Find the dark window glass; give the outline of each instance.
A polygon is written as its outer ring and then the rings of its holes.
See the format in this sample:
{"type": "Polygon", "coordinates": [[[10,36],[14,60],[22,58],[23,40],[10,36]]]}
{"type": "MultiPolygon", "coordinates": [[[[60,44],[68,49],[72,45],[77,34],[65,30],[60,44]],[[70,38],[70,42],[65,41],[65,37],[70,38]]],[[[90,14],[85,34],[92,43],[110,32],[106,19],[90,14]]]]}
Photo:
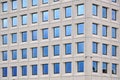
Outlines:
{"type": "Polygon", "coordinates": [[[43,46],[42,49],[43,57],[48,57],[48,46],[43,46]]]}
{"type": "Polygon", "coordinates": [[[70,62],[65,62],[65,73],[71,73],[72,71],[72,63],[70,62]]]}
{"type": "Polygon", "coordinates": [[[107,7],[102,7],[102,16],[103,18],[107,18],[107,7]]]}
{"type": "Polygon", "coordinates": [[[112,38],[116,38],[117,36],[117,28],[112,27],[112,38]]]}
{"type": "Polygon", "coordinates": [[[43,36],[42,34],[43,38],[44,39],[48,39],[48,28],[46,28],[42,30],[43,36]]]}
{"type": "Polygon", "coordinates": [[[77,53],[84,53],[84,42],[78,42],[77,45],[77,53]]]}
{"type": "Polygon", "coordinates": [[[54,56],[59,56],[60,52],[60,45],[56,45],[52,46],[54,47],[54,56]]]}
{"type": "Polygon", "coordinates": [[[102,30],[102,36],[107,37],[107,26],[103,25],[102,30]]]}
{"type": "Polygon", "coordinates": [[[54,29],[54,38],[56,38],[60,37],[60,29],[61,28],[57,27],[52,28],[54,29]]]}
{"type": "Polygon", "coordinates": [[[44,75],[48,74],[48,64],[43,64],[42,68],[43,66],[43,73],[44,75]]]}
{"type": "Polygon", "coordinates": [[[93,72],[98,72],[98,62],[97,61],[93,61],[92,65],[93,67],[92,68],[93,72]]]}
{"type": "Polygon", "coordinates": [[[42,0],[43,5],[44,4],[47,4],[48,2],[48,0],[42,0]]]}
{"type": "Polygon", "coordinates": [[[72,50],[72,44],[71,43],[67,43],[66,45],[65,43],[65,54],[67,55],[71,54],[72,50]]]}
{"type": "Polygon", "coordinates": [[[2,43],[3,45],[8,44],[8,38],[7,34],[3,34],[5,35],[2,35],[2,43]]]}
{"type": "Polygon", "coordinates": [[[37,75],[37,65],[32,65],[32,75],[37,75]]]}
{"type": "Polygon", "coordinates": [[[2,59],[3,61],[7,61],[8,59],[8,55],[7,51],[2,51],[2,59]]]}
{"type": "Polygon", "coordinates": [[[7,77],[8,76],[8,72],[7,67],[3,67],[2,70],[2,77],[7,77]]]}
{"type": "Polygon", "coordinates": [[[27,66],[23,66],[21,67],[22,69],[22,76],[27,76],[27,66]]]}
{"type": "Polygon", "coordinates": [[[16,60],[17,58],[17,50],[12,50],[12,60],[16,60]]]}
{"type": "Polygon", "coordinates": [[[103,55],[107,55],[107,44],[102,44],[102,51],[103,55]]]}
{"type": "Polygon", "coordinates": [[[17,76],[17,68],[18,67],[14,66],[12,68],[12,76],[17,76]]]}
{"type": "Polygon", "coordinates": [[[23,48],[25,49],[22,49],[22,59],[27,59],[27,48],[23,48]]]}
{"type": "Polygon", "coordinates": [[[54,63],[54,74],[59,74],[60,72],[60,64],[58,63],[54,63]]]}
{"type": "Polygon", "coordinates": [[[116,56],[117,54],[117,46],[113,45],[112,46],[112,56],[116,56]]]}
{"type": "Polygon", "coordinates": [[[58,8],[59,9],[54,9],[53,12],[54,20],[56,20],[60,18],[60,9],[58,8]]]}
{"type": "Polygon", "coordinates": [[[77,25],[77,33],[78,35],[83,34],[84,34],[84,23],[80,23],[78,24],[77,25]]]}
{"type": "Polygon", "coordinates": [[[107,73],[107,64],[108,63],[104,62],[102,64],[102,71],[103,73],[107,73]]]}
{"type": "Polygon", "coordinates": [[[116,0],[112,0],[112,2],[116,3],[118,1],[116,0]]]}
{"type": "Polygon", "coordinates": [[[37,58],[37,47],[33,47],[35,48],[32,48],[32,58],[37,58]]]}
{"type": "Polygon", "coordinates": [[[92,44],[92,51],[93,53],[97,53],[98,51],[98,43],[94,42],[92,44]]]}
{"type": "Polygon", "coordinates": [[[77,64],[77,72],[84,72],[84,61],[78,61],[77,64]]]}
{"type": "Polygon", "coordinates": [[[27,42],[27,31],[23,32],[22,33],[22,42],[27,42]]]}
{"type": "Polygon", "coordinates": [[[112,74],[117,74],[117,64],[112,63],[112,74]]]}
{"type": "Polygon", "coordinates": [[[117,16],[116,18],[117,14],[117,10],[112,9],[112,20],[116,21],[116,20],[117,16]]]}

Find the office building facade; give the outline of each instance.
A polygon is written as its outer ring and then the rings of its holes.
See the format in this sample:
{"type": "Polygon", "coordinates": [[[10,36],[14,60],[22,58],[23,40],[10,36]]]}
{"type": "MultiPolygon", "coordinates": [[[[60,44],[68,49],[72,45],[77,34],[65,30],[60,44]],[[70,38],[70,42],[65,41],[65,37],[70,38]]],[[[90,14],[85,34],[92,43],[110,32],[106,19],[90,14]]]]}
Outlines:
{"type": "Polygon", "coordinates": [[[97,80],[120,80],[120,48],[119,50],[120,42],[120,28],[119,30],[120,24],[120,0],[1,0],[0,3],[0,43],[0,80],[97,80]]]}

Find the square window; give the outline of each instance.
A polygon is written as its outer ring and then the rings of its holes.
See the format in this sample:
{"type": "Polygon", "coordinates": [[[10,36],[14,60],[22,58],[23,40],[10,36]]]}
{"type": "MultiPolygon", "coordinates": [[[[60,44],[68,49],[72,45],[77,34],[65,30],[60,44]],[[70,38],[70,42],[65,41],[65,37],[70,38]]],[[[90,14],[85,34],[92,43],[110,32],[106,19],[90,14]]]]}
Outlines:
{"type": "Polygon", "coordinates": [[[27,25],[27,15],[26,14],[21,16],[22,20],[21,19],[22,25],[27,25]]]}
{"type": "Polygon", "coordinates": [[[59,74],[60,72],[60,64],[58,63],[54,63],[54,74],[59,74]]]}
{"type": "Polygon", "coordinates": [[[70,18],[72,15],[72,10],[71,6],[67,6],[69,7],[65,7],[65,18],[70,18]]]}
{"type": "Polygon", "coordinates": [[[32,65],[32,75],[37,75],[38,74],[37,69],[37,65],[32,65]]]}
{"type": "Polygon", "coordinates": [[[37,6],[38,4],[38,0],[32,0],[32,6],[37,6]]]}
{"type": "Polygon", "coordinates": [[[22,59],[27,59],[27,48],[23,48],[25,49],[21,49],[22,55],[22,59]]]}
{"type": "Polygon", "coordinates": [[[84,14],[84,4],[81,4],[77,5],[77,15],[79,16],[84,14]]]}
{"type": "Polygon", "coordinates": [[[13,66],[12,69],[12,76],[17,76],[17,66],[13,66]]]}
{"type": "Polygon", "coordinates": [[[93,72],[98,72],[98,62],[97,61],[93,61],[92,64],[92,68],[93,72]]]}
{"type": "Polygon", "coordinates": [[[54,56],[59,56],[60,52],[60,45],[56,45],[52,46],[54,47],[54,56]]]}
{"type": "Polygon", "coordinates": [[[48,64],[44,64],[42,65],[43,69],[43,74],[46,75],[48,74],[48,64]]]}
{"type": "Polygon", "coordinates": [[[21,0],[22,4],[22,8],[27,8],[28,3],[27,2],[29,1],[25,0],[21,0]]]}
{"type": "Polygon", "coordinates": [[[22,70],[22,76],[27,76],[27,66],[21,66],[22,70]]]}
{"type": "Polygon", "coordinates": [[[48,46],[43,46],[42,49],[43,57],[48,57],[48,46]]]}
{"type": "Polygon", "coordinates": [[[58,20],[60,17],[60,9],[58,7],[57,9],[53,9],[53,14],[54,20],[58,20]]]}
{"type": "Polygon", "coordinates": [[[84,72],[84,61],[78,61],[77,64],[77,72],[84,72]]]}
{"type": "Polygon", "coordinates": [[[43,11],[42,14],[42,21],[44,22],[48,21],[49,16],[48,11],[43,11]]]}
{"type": "Polygon", "coordinates": [[[65,36],[71,36],[72,32],[72,26],[70,25],[66,25],[65,28],[65,36]]]}
{"type": "Polygon", "coordinates": [[[55,27],[53,28],[54,34],[54,38],[59,38],[60,36],[60,28],[59,27],[55,27]]]}
{"type": "Polygon", "coordinates": [[[44,4],[48,4],[48,0],[42,0],[43,5],[44,4]]]}
{"type": "Polygon", "coordinates": [[[66,45],[65,43],[65,54],[68,55],[72,53],[72,44],[71,43],[67,43],[66,45]]]}
{"type": "Polygon", "coordinates": [[[65,73],[71,73],[72,71],[72,63],[70,62],[65,62],[65,73]]]}
{"type": "Polygon", "coordinates": [[[84,34],[84,23],[80,23],[78,24],[77,25],[77,33],[78,35],[83,34],[84,34]]]}
{"type": "Polygon", "coordinates": [[[77,53],[84,53],[84,42],[77,42],[77,53]]]}
{"type": "Polygon", "coordinates": [[[2,77],[7,77],[8,75],[8,68],[6,67],[2,67],[2,77]]]}
{"type": "Polygon", "coordinates": [[[32,23],[37,23],[38,21],[38,14],[36,13],[32,13],[32,23]]]}
{"type": "Polygon", "coordinates": [[[48,39],[48,28],[44,28],[46,29],[42,29],[42,35],[43,33],[42,37],[43,35],[43,39],[48,39]]]}

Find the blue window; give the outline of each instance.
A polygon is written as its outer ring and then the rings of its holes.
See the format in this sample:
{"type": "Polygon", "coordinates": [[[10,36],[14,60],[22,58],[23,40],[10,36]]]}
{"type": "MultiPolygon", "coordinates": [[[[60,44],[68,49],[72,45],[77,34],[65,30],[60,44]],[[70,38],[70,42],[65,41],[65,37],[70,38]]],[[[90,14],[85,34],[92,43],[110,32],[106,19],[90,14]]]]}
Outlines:
{"type": "Polygon", "coordinates": [[[22,32],[22,42],[27,42],[27,31],[23,31],[25,32],[22,32]]]}
{"type": "Polygon", "coordinates": [[[77,15],[83,15],[84,13],[84,4],[79,4],[81,5],[77,5],[77,15]]]}
{"type": "Polygon", "coordinates": [[[103,62],[102,65],[102,71],[103,73],[107,73],[107,65],[109,65],[105,62],[103,62]]]}
{"type": "Polygon", "coordinates": [[[112,0],[112,2],[116,3],[118,1],[116,0],[112,0]]]}
{"type": "Polygon", "coordinates": [[[53,10],[54,20],[56,20],[60,18],[60,9],[58,8],[59,9],[55,9],[53,10]]]}
{"type": "Polygon", "coordinates": [[[98,24],[94,23],[92,25],[92,34],[97,35],[98,33],[98,24]]]}
{"type": "Polygon", "coordinates": [[[116,20],[117,16],[116,18],[117,14],[117,10],[113,9],[112,10],[112,20],[116,21],[116,20]]]}
{"type": "Polygon", "coordinates": [[[84,42],[78,42],[77,45],[77,53],[84,53],[84,42]]]}
{"type": "Polygon", "coordinates": [[[27,59],[27,48],[23,48],[25,49],[21,49],[22,53],[22,59],[27,59]]]}
{"type": "Polygon", "coordinates": [[[112,56],[116,56],[117,54],[117,46],[113,45],[112,46],[112,56]]]}
{"type": "Polygon", "coordinates": [[[59,38],[60,36],[60,29],[61,28],[57,27],[52,28],[54,29],[54,38],[59,38]]]}
{"type": "Polygon", "coordinates": [[[44,64],[42,65],[43,69],[43,73],[44,75],[48,74],[48,64],[44,64]]]}
{"type": "Polygon", "coordinates": [[[17,43],[17,33],[12,33],[12,43],[17,43]]]}
{"type": "Polygon", "coordinates": [[[3,12],[7,12],[8,10],[8,3],[6,2],[2,2],[2,10],[3,12]]]}
{"type": "Polygon", "coordinates": [[[66,25],[65,28],[65,36],[71,36],[72,30],[72,26],[70,25],[66,25]]]}
{"type": "Polygon", "coordinates": [[[38,40],[37,39],[37,30],[33,30],[32,33],[32,41],[38,40]]]}
{"type": "Polygon", "coordinates": [[[3,61],[7,61],[8,59],[8,55],[7,51],[2,51],[2,59],[3,61]]]}
{"type": "Polygon", "coordinates": [[[22,20],[22,25],[26,25],[27,23],[27,15],[26,14],[21,16],[22,20]]]}
{"type": "Polygon", "coordinates": [[[98,43],[97,42],[93,42],[92,45],[92,51],[93,53],[97,53],[98,51],[98,43]]]}
{"type": "Polygon", "coordinates": [[[54,0],[54,2],[58,2],[60,0],[54,0]]]}
{"type": "Polygon", "coordinates": [[[42,20],[43,22],[48,21],[48,17],[49,19],[48,15],[49,17],[48,11],[43,11],[42,14],[42,20]]]}
{"type": "Polygon", "coordinates": [[[17,66],[13,66],[12,69],[12,76],[17,76],[17,66]]]}
{"type": "Polygon", "coordinates": [[[84,34],[84,23],[80,23],[78,24],[77,25],[77,33],[78,35],[83,34],[84,34]]]}
{"type": "Polygon", "coordinates": [[[65,18],[68,18],[72,16],[72,10],[71,6],[67,6],[69,7],[65,7],[65,18]]]}
{"type": "Polygon", "coordinates": [[[38,4],[38,0],[32,0],[32,6],[37,6],[38,4]]]}
{"type": "Polygon", "coordinates": [[[93,61],[92,64],[92,68],[93,72],[98,72],[98,62],[97,61],[93,61]]]}
{"type": "Polygon", "coordinates": [[[116,38],[117,36],[117,28],[112,27],[112,38],[116,38]]]}
{"type": "Polygon", "coordinates": [[[32,48],[32,58],[37,58],[37,47],[33,47],[35,48],[32,48]]]}
{"type": "Polygon", "coordinates": [[[17,8],[17,0],[12,0],[12,10],[16,10],[17,8]]]}
{"type": "Polygon", "coordinates": [[[7,67],[3,67],[2,70],[2,77],[7,77],[8,76],[8,72],[7,67]]]}
{"type": "Polygon", "coordinates": [[[117,74],[117,64],[113,63],[112,64],[112,74],[117,74]]]}
{"type": "Polygon", "coordinates": [[[22,3],[22,8],[27,8],[27,0],[23,0],[21,1],[22,3]]]}
{"type": "Polygon", "coordinates": [[[58,63],[54,63],[54,74],[59,74],[60,72],[60,64],[58,63]]]}
{"type": "Polygon", "coordinates": [[[4,45],[8,43],[8,38],[7,34],[3,34],[5,35],[2,35],[2,44],[4,45]]]}
{"type": "Polygon", "coordinates": [[[77,64],[77,72],[84,72],[84,61],[78,61],[77,64]]]}
{"type": "Polygon", "coordinates": [[[8,26],[8,20],[9,19],[5,18],[3,19],[2,20],[2,28],[7,28],[8,26]]]}
{"type": "Polygon", "coordinates": [[[72,71],[72,63],[70,62],[65,62],[65,73],[71,73],[72,71]]]}
{"type": "Polygon", "coordinates": [[[38,14],[36,13],[32,13],[32,23],[37,23],[38,21],[38,14]]]}
{"type": "Polygon", "coordinates": [[[102,30],[102,36],[107,37],[107,26],[103,25],[102,30]]]}
{"type": "Polygon", "coordinates": [[[59,56],[60,52],[60,45],[54,45],[54,56],[59,56]]]}
{"type": "Polygon", "coordinates": [[[65,43],[65,54],[67,55],[71,54],[72,50],[72,44],[71,43],[67,43],[66,45],[65,43]]]}
{"type": "Polygon", "coordinates": [[[38,74],[37,71],[37,65],[32,65],[32,75],[37,75],[38,74]]]}
{"type": "Polygon", "coordinates": [[[107,18],[107,7],[102,7],[102,18],[107,18]]]}
{"type": "Polygon", "coordinates": [[[102,51],[103,55],[107,55],[107,44],[102,44],[102,51]]]}
{"type": "Polygon", "coordinates": [[[95,16],[97,16],[98,12],[98,5],[94,4],[92,6],[92,14],[95,16]]]}
{"type": "Polygon", "coordinates": [[[48,39],[48,28],[46,28],[42,30],[43,36],[42,34],[43,38],[44,39],[48,39]]]}
{"type": "Polygon", "coordinates": [[[25,65],[26,66],[21,66],[22,70],[22,76],[27,76],[27,66],[25,65]]]}
{"type": "Polygon", "coordinates": [[[48,0],[42,0],[43,5],[44,4],[47,4],[48,2],[48,0]]]}
{"type": "Polygon", "coordinates": [[[12,60],[16,60],[17,58],[17,50],[12,50],[12,60]]]}
{"type": "Polygon", "coordinates": [[[17,26],[17,17],[15,16],[13,17],[12,18],[12,25],[13,27],[17,26]]]}
{"type": "Polygon", "coordinates": [[[43,46],[42,49],[43,57],[48,57],[48,46],[43,46]]]}

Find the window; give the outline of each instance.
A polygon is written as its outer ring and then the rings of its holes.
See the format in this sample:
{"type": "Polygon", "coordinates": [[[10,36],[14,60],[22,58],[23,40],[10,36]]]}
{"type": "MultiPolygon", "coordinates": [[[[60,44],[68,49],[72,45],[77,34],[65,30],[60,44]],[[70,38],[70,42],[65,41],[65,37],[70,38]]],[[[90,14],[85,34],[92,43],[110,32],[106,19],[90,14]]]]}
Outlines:
{"type": "Polygon", "coordinates": [[[8,3],[6,2],[2,2],[2,10],[3,12],[7,12],[8,10],[8,3]]]}
{"type": "Polygon", "coordinates": [[[84,42],[77,42],[77,53],[84,53],[84,42]]]}
{"type": "Polygon", "coordinates": [[[42,20],[43,22],[48,21],[48,15],[49,17],[48,11],[43,11],[42,14],[42,20]]]}
{"type": "Polygon", "coordinates": [[[55,27],[53,28],[54,32],[54,38],[59,38],[60,36],[60,28],[59,27],[55,27]]]}
{"type": "Polygon", "coordinates": [[[37,6],[38,4],[38,0],[32,0],[32,6],[37,6]]]}
{"type": "Polygon", "coordinates": [[[97,61],[93,61],[92,64],[92,68],[93,72],[98,72],[98,62],[97,61]]]}
{"type": "Polygon", "coordinates": [[[32,58],[37,58],[37,47],[33,47],[35,48],[32,48],[32,58]]]}
{"type": "Polygon", "coordinates": [[[97,35],[98,31],[98,24],[94,23],[92,25],[92,34],[97,35]]]}
{"type": "Polygon", "coordinates": [[[22,32],[22,42],[27,42],[27,31],[23,31],[25,32],[22,32]]]}
{"type": "Polygon", "coordinates": [[[7,28],[8,26],[8,20],[9,19],[5,18],[3,19],[2,20],[2,28],[7,28]]]}
{"type": "Polygon", "coordinates": [[[22,8],[27,8],[27,2],[29,1],[25,0],[20,1],[22,2],[22,8]]]}
{"type": "Polygon", "coordinates": [[[44,75],[48,74],[48,64],[44,64],[42,65],[43,69],[43,73],[44,75]]]}
{"type": "Polygon", "coordinates": [[[80,23],[78,24],[77,25],[77,33],[78,35],[83,34],[84,34],[84,23],[80,23]]]}
{"type": "Polygon", "coordinates": [[[48,0],[42,0],[43,5],[44,4],[47,4],[48,2],[48,0]]]}
{"type": "Polygon", "coordinates": [[[107,64],[108,63],[104,62],[102,64],[102,71],[103,73],[107,73],[107,64]]]}
{"type": "Polygon", "coordinates": [[[54,56],[59,56],[60,52],[60,45],[56,45],[52,46],[54,47],[54,56]]]}
{"type": "Polygon", "coordinates": [[[112,56],[116,56],[117,54],[117,46],[113,45],[112,46],[112,56]]]}
{"type": "Polygon", "coordinates": [[[102,18],[107,18],[107,7],[102,7],[102,18]]]}
{"type": "Polygon", "coordinates": [[[60,18],[60,9],[58,8],[53,10],[53,14],[54,20],[56,20],[60,18]]]}
{"type": "Polygon", "coordinates": [[[112,74],[117,74],[117,64],[113,63],[112,64],[112,74]]]}
{"type": "Polygon", "coordinates": [[[116,0],[112,0],[112,2],[116,3],[118,1],[116,0]]]}
{"type": "Polygon", "coordinates": [[[12,10],[16,10],[17,8],[17,0],[12,0],[12,10]]]}
{"type": "Polygon", "coordinates": [[[107,37],[107,26],[103,25],[102,30],[102,36],[107,37]]]}
{"type": "Polygon", "coordinates": [[[65,36],[71,36],[72,30],[72,26],[70,25],[66,25],[65,28],[65,36]]]}
{"type": "Polygon", "coordinates": [[[103,55],[107,55],[107,44],[102,44],[102,53],[103,55]]]}
{"type": "Polygon", "coordinates": [[[48,28],[44,28],[46,29],[42,29],[42,30],[43,36],[42,34],[43,38],[44,39],[48,39],[48,28]]]}
{"type": "Polygon", "coordinates": [[[94,42],[92,44],[92,51],[93,53],[97,53],[98,51],[98,43],[94,42]]]}
{"type": "Polygon", "coordinates": [[[116,38],[117,36],[117,28],[112,27],[112,38],[116,38]]]}
{"type": "Polygon", "coordinates": [[[12,69],[12,76],[17,76],[17,66],[13,66],[12,69]]]}
{"type": "Polygon", "coordinates": [[[42,49],[43,57],[48,57],[48,46],[43,46],[42,49]]]}
{"type": "Polygon", "coordinates": [[[21,49],[22,53],[22,59],[27,59],[27,48],[23,48],[25,49],[21,49]]]}
{"type": "Polygon", "coordinates": [[[112,9],[112,20],[116,21],[117,11],[118,10],[112,9]]]}
{"type": "Polygon", "coordinates": [[[71,73],[72,71],[72,63],[70,62],[65,62],[65,73],[71,73]]]}
{"type": "Polygon", "coordinates": [[[71,6],[67,6],[69,7],[65,7],[65,18],[68,18],[72,16],[72,10],[71,6]]]}
{"type": "Polygon", "coordinates": [[[12,25],[13,27],[17,26],[17,17],[15,16],[13,17],[12,18],[12,25]]]}
{"type": "Polygon", "coordinates": [[[8,59],[8,55],[7,51],[2,51],[2,59],[3,61],[7,61],[8,59]]]}
{"type": "Polygon", "coordinates": [[[3,45],[8,44],[8,38],[7,34],[3,34],[5,35],[2,35],[2,43],[3,45]]]}
{"type": "Polygon", "coordinates": [[[22,76],[27,76],[27,66],[21,66],[22,70],[22,76]]]}
{"type": "Polygon", "coordinates": [[[84,4],[79,4],[81,5],[77,5],[77,15],[83,15],[84,13],[84,4]]]}
{"type": "Polygon", "coordinates": [[[32,33],[32,41],[38,40],[37,39],[37,30],[33,30],[32,33]]]}
{"type": "Polygon", "coordinates": [[[60,72],[60,64],[58,63],[54,63],[54,74],[59,74],[60,72]]]}
{"type": "Polygon", "coordinates": [[[12,50],[12,60],[16,60],[17,58],[17,50],[12,50]]]}
{"type": "Polygon", "coordinates": [[[2,77],[7,77],[8,76],[8,72],[7,67],[2,67],[2,77]]]}
{"type": "Polygon", "coordinates": [[[12,33],[12,43],[17,43],[17,33],[12,33]]]}
{"type": "Polygon", "coordinates": [[[67,55],[71,54],[72,50],[72,44],[71,43],[67,43],[66,45],[65,43],[65,54],[67,55]]]}
{"type": "Polygon", "coordinates": [[[98,5],[94,4],[92,6],[92,14],[95,16],[99,15],[98,14],[98,5]]]}
{"type": "Polygon", "coordinates": [[[36,13],[32,13],[32,23],[37,23],[38,21],[38,14],[36,13]]]}
{"type": "Polygon", "coordinates": [[[53,0],[54,2],[58,2],[60,0],[53,0]]]}
{"type": "Polygon", "coordinates": [[[84,61],[78,61],[77,64],[77,72],[84,72],[84,61]]]}
{"type": "Polygon", "coordinates": [[[32,65],[32,75],[37,75],[37,65],[32,65]]]}
{"type": "Polygon", "coordinates": [[[27,25],[27,15],[26,14],[21,16],[22,20],[22,25],[27,25]]]}

